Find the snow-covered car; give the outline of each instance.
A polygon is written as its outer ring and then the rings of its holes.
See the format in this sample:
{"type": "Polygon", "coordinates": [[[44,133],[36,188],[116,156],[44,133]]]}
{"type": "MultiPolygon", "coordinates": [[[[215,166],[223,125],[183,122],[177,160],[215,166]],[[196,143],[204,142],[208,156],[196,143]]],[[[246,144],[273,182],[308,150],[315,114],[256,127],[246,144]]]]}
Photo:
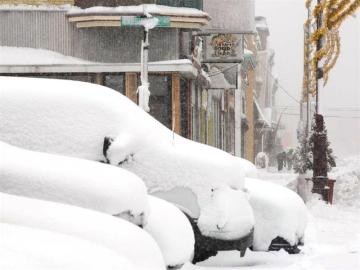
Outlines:
{"type": "Polygon", "coordinates": [[[269,182],[252,178],[246,178],[245,185],[249,192],[250,196],[250,203],[254,212],[255,220],[254,241],[252,247],[253,251],[261,251],[285,249],[290,254],[299,252],[298,245],[304,244],[304,237],[307,221],[307,210],[305,205],[301,198],[293,191],[285,187],[269,182]]]}
{"type": "Polygon", "coordinates": [[[166,265],[173,268],[184,264],[192,259],[194,248],[194,234],[189,222],[181,211],[167,202],[147,195],[145,184],[141,179],[132,173],[120,168],[88,160],[26,150],[0,142],[0,152],[2,156],[0,164],[0,192],[16,195],[68,204],[98,211],[122,218],[142,227],[151,234],[161,248],[166,265]]]}
{"type": "Polygon", "coordinates": [[[241,160],[215,148],[197,143],[178,136],[164,126],[125,97],[117,92],[101,86],[82,82],[43,79],[0,77],[0,140],[28,149],[65,155],[104,162],[124,168],[140,176],[145,182],[149,192],[177,204],[189,216],[196,234],[196,240],[194,262],[201,261],[221,250],[239,250],[243,256],[247,247],[251,246],[253,239],[254,216],[244,189],[244,174],[241,160]]]}
{"type": "Polygon", "coordinates": [[[149,269],[153,270],[166,269],[165,264],[159,247],[153,238],[146,232],[137,226],[126,221],[100,212],[69,205],[17,196],[4,193],[0,193],[0,201],[2,205],[0,213],[0,223],[4,223],[21,226],[63,234],[82,239],[95,245],[109,250],[121,257],[123,257],[139,269],[149,269]]]}
{"type": "Polygon", "coordinates": [[[65,234],[58,233],[29,227],[4,223],[0,223],[1,238],[0,245],[0,269],[27,270],[45,270],[50,269],[73,270],[85,269],[88,270],[116,270],[120,269],[125,270],[146,270],[137,267],[124,257],[109,249],[95,244],[89,241],[65,234]]]}
{"type": "Polygon", "coordinates": [[[303,201],[298,194],[287,188],[270,182],[259,179],[258,172],[254,164],[246,160],[242,160],[246,177],[245,180],[245,186],[249,193],[249,200],[254,213],[255,219],[254,242],[252,246],[253,250],[258,251],[277,250],[284,249],[289,253],[299,253],[298,246],[304,244],[304,236],[307,223],[307,209],[303,201]]]}

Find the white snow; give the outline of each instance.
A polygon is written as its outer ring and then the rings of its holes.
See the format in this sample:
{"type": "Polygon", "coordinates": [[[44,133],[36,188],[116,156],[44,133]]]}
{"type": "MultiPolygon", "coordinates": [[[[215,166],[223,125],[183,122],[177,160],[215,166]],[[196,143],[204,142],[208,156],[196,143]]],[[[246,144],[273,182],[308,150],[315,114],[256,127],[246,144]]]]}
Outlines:
{"type": "Polygon", "coordinates": [[[0,77],[0,140],[22,147],[40,151],[68,155],[93,160],[104,160],[102,153],[104,136],[115,138],[108,151],[108,158],[111,164],[120,166],[135,173],[144,180],[150,193],[169,190],[175,187],[188,187],[196,194],[201,211],[199,220],[200,224],[206,224],[206,228],[199,228],[204,232],[211,232],[221,238],[235,237],[239,238],[253,226],[253,218],[250,207],[246,200],[243,190],[244,171],[243,167],[244,161],[220,150],[185,139],[173,133],[121,94],[102,86],[82,82],[40,79],[0,77]],[[219,231],[218,227],[223,223],[224,227],[219,231]],[[221,202],[219,198],[223,198],[227,201],[221,202]],[[235,201],[240,204],[230,204],[235,201]],[[232,209],[226,209],[225,205],[232,209]]]}
{"type": "Polygon", "coordinates": [[[0,7],[0,11],[29,11],[33,10],[42,11],[49,11],[58,10],[60,11],[65,10],[65,11],[73,8],[74,7],[68,4],[62,5],[43,5],[45,4],[40,5],[36,5],[18,4],[1,4],[0,7]]]}
{"type": "Polygon", "coordinates": [[[0,222],[23,226],[60,233],[83,239],[92,242],[97,245],[114,251],[120,256],[124,257],[136,266],[142,269],[149,269],[154,270],[165,269],[164,262],[159,247],[151,237],[143,230],[129,222],[94,211],[67,205],[52,202],[44,201],[0,193],[0,201],[1,205],[0,218],[0,222]]]}
{"type": "Polygon", "coordinates": [[[307,209],[301,198],[294,192],[284,187],[258,179],[246,178],[246,182],[245,185],[250,195],[250,203],[255,215],[255,220],[254,241],[253,246],[254,250],[260,250],[264,251],[268,250],[272,240],[279,236],[288,241],[292,246],[298,244],[299,241],[303,240],[307,222],[307,209]]]}
{"type": "MultiPolygon", "coordinates": [[[[87,61],[82,59],[64,55],[60,53],[49,50],[32,48],[26,47],[18,47],[0,46],[0,65],[6,66],[7,65],[11,66],[42,65],[104,65],[114,65],[114,63],[103,63],[87,61]]],[[[153,62],[149,62],[149,65],[190,65],[193,63],[188,59],[175,59],[177,60],[157,61],[153,62]]]]}
{"type": "Polygon", "coordinates": [[[159,245],[163,254],[165,262],[167,266],[178,266],[183,264],[192,260],[194,251],[195,240],[193,231],[190,223],[184,214],[174,205],[165,201],[149,195],[149,200],[151,209],[147,224],[144,229],[149,232],[159,245]]]}
{"type": "Polygon", "coordinates": [[[52,51],[43,49],[39,49],[23,47],[14,47],[0,46],[0,65],[66,65],[75,64],[73,65],[82,64],[91,64],[94,62],[91,62],[77,58],[68,56],[52,51]]]}
{"type": "Polygon", "coordinates": [[[337,167],[333,168],[333,169],[329,175],[330,178],[336,180],[335,184],[334,193],[334,203],[344,206],[353,207],[360,209],[360,155],[346,158],[338,161],[337,167]]]}
{"type": "Polygon", "coordinates": [[[68,204],[95,210],[120,217],[139,225],[145,225],[148,210],[147,191],[142,180],[132,173],[116,167],[92,161],[25,150],[0,142],[0,150],[2,157],[0,161],[0,191],[11,194],[46,200],[68,204]]]}
{"type": "Polygon", "coordinates": [[[73,270],[85,269],[90,270],[97,270],[101,269],[108,270],[132,270],[139,269],[129,261],[112,250],[96,245],[92,242],[64,234],[56,233],[44,230],[4,223],[0,223],[0,269],[13,270],[46,270],[50,269],[73,270]]]}
{"type": "Polygon", "coordinates": [[[106,7],[101,7],[101,6],[84,9],[74,7],[68,11],[68,15],[75,16],[73,15],[96,14],[109,14],[132,15],[139,15],[143,14],[144,10],[144,6],[147,12],[152,15],[175,16],[201,17],[208,17],[208,14],[200,10],[192,8],[178,7],[174,7],[152,4],[144,4],[146,5],[131,6],[106,7]]]}
{"type": "MultiPolygon", "coordinates": [[[[182,270],[200,270],[204,269],[221,270],[229,269],[236,270],[277,270],[281,269],[292,270],[360,270],[360,219],[359,192],[357,188],[359,179],[359,175],[356,173],[359,169],[359,156],[347,158],[343,160],[337,161],[338,165],[330,175],[332,177],[337,176],[337,181],[335,185],[335,199],[333,205],[326,204],[318,200],[317,196],[313,195],[313,199],[307,203],[308,213],[308,224],[305,233],[305,244],[301,249],[301,253],[296,255],[289,255],[285,251],[275,252],[255,252],[247,251],[245,257],[239,259],[238,252],[234,251],[228,252],[221,252],[217,255],[198,265],[187,264],[182,270]],[[357,179],[353,178],[356,174],[357,179]]],[[[290,183],[296,179],[297,175],[289,173],[264,172],[260,170],[260,175],[268,177],[267,181],[282,184],[290,183]],[[280,176],[282,180],[276,180],[280,176]]]]}

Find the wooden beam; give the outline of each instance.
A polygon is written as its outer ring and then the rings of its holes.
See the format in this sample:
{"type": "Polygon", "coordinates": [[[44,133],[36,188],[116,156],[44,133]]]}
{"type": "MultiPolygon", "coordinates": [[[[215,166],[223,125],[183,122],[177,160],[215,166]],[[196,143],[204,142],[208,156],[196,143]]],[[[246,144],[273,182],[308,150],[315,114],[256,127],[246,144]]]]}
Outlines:
{"type": "Polygon", "coordinates": [[[104,85],[104,75],[100,73],[96,73],[95,76],[95,83],[100,85],[104,85]]]}
{"type": "Polygon", "coordinates": [[[186,22],[171,22],[170,25],[171,28],[182,28],[195,29],[199,29],[204,25],[200,23],[186,22]]]}
{"type": "Polygon", "coordinates": [[[125,76],[125,95],[131,100],[135,103],[137,104],[138,100],[137,95],[137,73],[126,73],[125,76]]]}
{"type": "Polygon", "coordinates": [[[203,18],[197,17],[199,18],[193,17],[172,17],[170,18],[171,22],[183,22],[196,23],[205,24],[203,25],[208,24],[209,21],[205,18],[203,18]]]}
{"type": "Polygon", "coordinates": [[[172,127],[174,132],[178,134],[181,134],[181,109],[180,88],[180,74],[178,73],[172,73],[172,127]]]}
{"type": "Polygon", "coordinates": [[[68,20],[70,21],[68,22],[75,22],[92,21],[120,21],[121,17],[122,16],[108,16],[104,15],[96,16],[98,15],[95,15],[91,16],[70,16],[68,20]]]}
{"type": "Polygon", "coordinates": [[[76,25],[77,28],[86,28],[103,27],[120,27],[121,25],[120,21],[86,21],[84,22],[77,22],[76,25]]]}

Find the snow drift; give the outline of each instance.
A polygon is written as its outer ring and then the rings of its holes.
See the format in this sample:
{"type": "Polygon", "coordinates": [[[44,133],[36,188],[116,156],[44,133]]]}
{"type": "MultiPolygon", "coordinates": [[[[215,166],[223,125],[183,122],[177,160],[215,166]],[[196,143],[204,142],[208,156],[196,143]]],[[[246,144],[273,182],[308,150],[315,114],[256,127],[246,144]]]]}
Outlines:
{"type": "Polygon", "coordinates": [[[102,213],[73,206],[70,206],[52,202],[44,201],[0,193],[0,200],[2,207],[0,213],[0,222],[60,233],[68,235],[92,242],[96,245],[112,250],[120,256],[122,256],[141,269],[149,269],[154,270],[165,269],[165,265],[159,247],[148,233],[136,226],[128,222],[102,213]]]}

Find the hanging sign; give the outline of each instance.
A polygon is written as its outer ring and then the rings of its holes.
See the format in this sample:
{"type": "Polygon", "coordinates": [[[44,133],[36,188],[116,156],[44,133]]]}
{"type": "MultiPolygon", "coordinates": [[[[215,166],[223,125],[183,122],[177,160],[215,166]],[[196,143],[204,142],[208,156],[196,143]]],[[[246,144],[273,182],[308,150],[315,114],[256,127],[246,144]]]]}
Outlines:
{"type": "Polygon", "coordinates": [[[242,62],[243,58],[243,36],[240,34],[233,34],[229,33],[225,34],[219,33],[217,34],[211,34],[205,37],[206,41],[204,47],[203,62],[208,63],[237,63],[242,62]]]}

